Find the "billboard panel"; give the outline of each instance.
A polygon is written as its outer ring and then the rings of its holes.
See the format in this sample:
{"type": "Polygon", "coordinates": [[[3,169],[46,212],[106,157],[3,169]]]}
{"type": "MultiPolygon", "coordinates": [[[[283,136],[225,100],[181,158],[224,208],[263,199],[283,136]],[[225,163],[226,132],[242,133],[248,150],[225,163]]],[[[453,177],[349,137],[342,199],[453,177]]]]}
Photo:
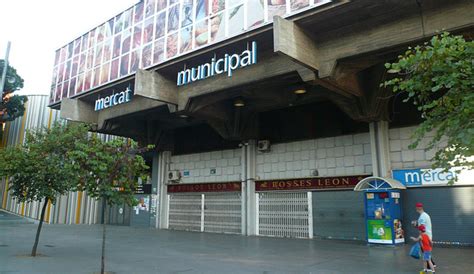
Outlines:
{"type": "Polygon", "coordinates": [[[79,37],[56,51],[52,82],[50,104],[59,102],[62,98],[84,93],[121,78],[126,77],[136,72],[138,68],[143,69],[152,67],[187,53],[265,25],[271,23],[275,15],[287,17],[332,1],[330,0],[143,0],[94,29],[79,37]]]}

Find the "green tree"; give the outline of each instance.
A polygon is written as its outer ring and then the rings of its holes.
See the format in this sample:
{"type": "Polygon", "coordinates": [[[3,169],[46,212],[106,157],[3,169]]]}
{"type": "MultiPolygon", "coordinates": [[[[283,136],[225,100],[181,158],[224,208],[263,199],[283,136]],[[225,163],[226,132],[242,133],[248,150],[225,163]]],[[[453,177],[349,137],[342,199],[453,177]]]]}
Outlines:
{"type": "Polygon", "coordinates": [[[106,227],[108,220],[108,214],[107,205],[110,206],[120,204],[126,204],[130,206],[136,205],[137,201],[134,197],[134,192],[139,178],[145,180],[147,175],[146,170],[148,169],[143,158],[139,154],[145,149],[138,149],[135,142],[130,142],[124,139],[117,139],[107,142],[103,141],[95,135],[92,135],[87,144],[81,144],[79,149],[72,153],[75,164],[76,171],[81,172],[81,190],[85,190],[89,196],[102,201],[103,230],[101,264],[101,273],[105,272],[105,257],[106,227]]]}
{"type": "MultiPolygon", "coordinates": [[[[23,115],[25,110],[24,106],[27,101],[27,96],[13,95],[14,92],[24,87],[24,81],[17,73],[15,68],[8,66],[6,77],[5,85],[1,95],[3,99],[0,105],[0,123],[7,121],[11,121],[23,115]]],[[[4,60],[0,60],[0,75],[2,75],[4,68],[4,60]]]]}
{"type": "Polygon", "coordinates": [[[474,63],[474,42],[465,40],[462,36],[456,36],[444,33],[435,36],[428,42],[415,47],[410,47],[403,55],[399,56],[397,62],[385,64],[389,73],[394,74],[395,77],[383,83],[384,87],[391,87],[396,94],[401,92],[407,95],[406,102],[410,101],[416,105],[424,120],[416,130],[413,136],[414,142],[410,145],[411,149],[416,148],[428,132],[435,132],[434,137],[430,139],[426,150],[437,150],[433,159],[433,167],[447,170],[452,167],[474,168],[473,156],[474,150],[474,79],[473,71],[474,63]],[[447,142],[447,146],[442,146],[442,142],[447,142]]]}
{"type": "Polygon", "coordinates": [[[39,224],[37,230],[34,244],[32,249],[31,256],[36,256],[39,238],[48,202],[55,203],[57,197],[65,194],[76,189],[78,174],[69,155],[73,151],[81,144],[87,143],[87,127],[82,125],[66,125],[56,124],[50,129],[44,129],[28,132],[25,143],[21,145],[0,150],[0,177],[7,177],[9,180],[9,190],[14,198],[21,202],[30,202],[34,201],[43,202],[39,224]]]}

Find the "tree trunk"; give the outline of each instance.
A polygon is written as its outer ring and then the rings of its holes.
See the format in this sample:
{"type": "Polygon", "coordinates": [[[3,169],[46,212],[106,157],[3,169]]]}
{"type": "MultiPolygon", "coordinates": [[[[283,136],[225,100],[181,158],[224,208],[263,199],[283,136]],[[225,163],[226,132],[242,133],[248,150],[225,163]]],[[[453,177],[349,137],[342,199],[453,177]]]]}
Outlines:
{"type": "Polygon", "coordinates": [[[107,204],[105,199],[103,202],[102,208],[103,224],[102,247],[101,262],[101,274],[104,274],[105,272],[105,251],[106,233],[106,225],[108,221],[108,214],[106,208],[106,206],[107,204]]]}
{"type": "Polygon", "coordinates": [[[49,200],[48,198],[45,198],[44,204],[42,208],[41,215],[35,238],[35,242],[32,249],[31,256],[34,257],[37,255],[37,247],[39,242],[39,238],[42,227],[43,222],[46,210],[49,200]]]}

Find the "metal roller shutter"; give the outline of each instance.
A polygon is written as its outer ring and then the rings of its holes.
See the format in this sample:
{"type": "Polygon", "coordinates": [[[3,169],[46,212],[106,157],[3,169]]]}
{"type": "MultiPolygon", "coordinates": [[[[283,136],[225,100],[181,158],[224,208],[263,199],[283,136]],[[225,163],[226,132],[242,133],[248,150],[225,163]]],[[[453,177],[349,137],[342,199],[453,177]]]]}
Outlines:
{"type": "Polygon", "coordinates": [[[218,194],[205,194],[204,199],[204,231],[207,232],[230,233],[241,233],[241,195],[238,193],[220,193],[218,194]]]}
{"type": "Polygon", "coordinates": [[[313,229],[315,237],[324,238],[345,239],[362,240],[366,239],[364,207],[364,201],[362,193],[351,191],[322,191],[318,192],[313,192],[313,229]]]}
{"type": "Polygon", "coordinates": [[[169,202],[169,228],[178,230],[201,231],[201,220],[202,198],[202,194],[184,195],[170,195],[169,202]]]}
{"type": "Polygon", "coordinates": [[[258,229],[259,235],[282,237],[307,238],[311,236],[309,219],[310,219],[308,196],[307,192],[297,193],[258,193],[258,229]]]}
{"type": "Polygon", "coordinates": [[[427,188],[412,188],[404,191],[402,198],[404,218],[404,226],[407,236],[417,235],[418,233],[415,228],[410,225],[411,221],[418,219],[418,215],[415,210],[415,204],[419,202],[423,203],[426,211],[431,217],[433,229],[433,242],[452,244],[465,244],[474,245],[474,186],[468,187],[449,187],[427,188]]]}

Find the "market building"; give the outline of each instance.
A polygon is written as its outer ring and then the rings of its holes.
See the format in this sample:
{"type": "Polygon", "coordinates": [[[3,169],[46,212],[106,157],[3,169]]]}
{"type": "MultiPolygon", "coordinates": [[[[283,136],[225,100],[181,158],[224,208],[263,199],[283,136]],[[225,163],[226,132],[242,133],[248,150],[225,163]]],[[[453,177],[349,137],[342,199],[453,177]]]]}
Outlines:
{"type": "MultiPolygon", "coordinates": [[[[408,149],[413,131],[421,120],[416,108],[403,102],[403,97],[379,86],[388,76],[383,64],[394,59],[410,45],[425,41],[442,29],[472,38],[474,27],[474,4],[470,1],[386,1],[364,0],[357,1],[297,0],[268,1],[234,0],[209,1],[205,0],[159,1],[146,0],[139,3],[57,50],[49,107],[60,110],[62,119],[93,124],[96,132],[132,138],[144,145],[153,143],[157,147],[152,156],[152,179],[143,198],[150,209],[150,224],[155,228],[282,237],[367,240],[367,232],[364,193],[353,191],[357,184],[367,177],[384,177],[390,186],[402,188],[400,196],[393,196],[402,208],[402,218],[395,221],[409,234],[415,233],[408,223],[415,218],[414,202],[423,202],[433,221],[435,242],[474,244],[474,179],[465,172],[454,186],[447,185],[448,174],[429,169],[433,151],[424,151],[423,144],[415,150],[408,149]]],[[[124,208],[117,208],[117,216],[125,214],[124,208]]],[[[140,214],[140,207],[127,214],[140,214]]]]}

